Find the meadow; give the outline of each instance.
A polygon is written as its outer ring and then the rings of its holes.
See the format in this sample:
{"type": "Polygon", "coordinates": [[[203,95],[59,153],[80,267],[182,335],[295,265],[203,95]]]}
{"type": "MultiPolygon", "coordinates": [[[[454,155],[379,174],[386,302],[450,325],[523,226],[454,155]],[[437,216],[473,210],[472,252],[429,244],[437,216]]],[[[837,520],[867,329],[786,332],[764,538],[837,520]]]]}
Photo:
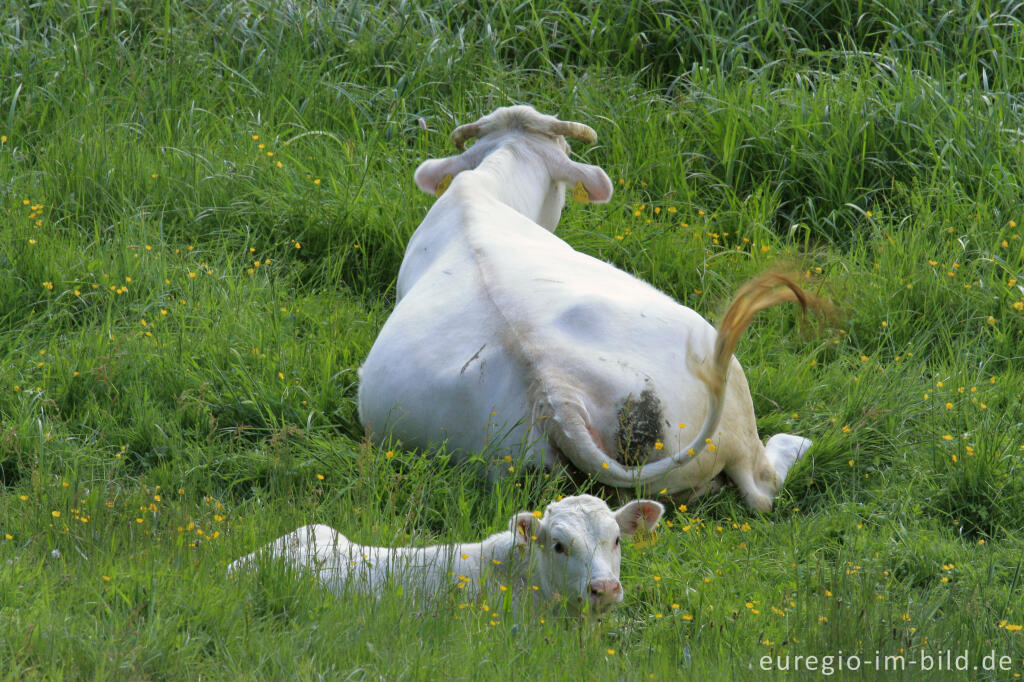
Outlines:
{"type": "Polygon", "coordinates": [[[709,2],[540,0],[518,5],[471,0],[368,2],[41,0],[5,3],[0,10],[0,669],[3,679],[803,679],[1014,679],[1024,674],[1024,200],[1024,9],[997,0],[720,0],[709,2]],[[451,465],[443,448],[423,453],[367,442],[356,412],[357,370],[394,303],[394,284],[405,244],[434,199],[416,190],[411,173],[422,160],[449,154],[452,127],[519,101],[597,129],[598,145],[575,144],[574,156],[606,169],[617,191],[609,205],[567,204],[558,233],[573,246],[637,275],[714,321],[739,284],[767,267],[798,267],[842,312],[836,327],[817,327],[786,307],[761,313],[737,351],[751,385],[762,438],[784,430],[816,442],[791,473],[772,513],[753,513],[730,487],[691,506],[672,504],[654,544],[624,547],[625,602],[605,619],[576,622],[545,606],[513,605],[502,593],[423,606],[397,595],[331,597],[305,577],[282,570],[228,578],[227,563],[303,523],[326,522],[365,545],[471,540],[502,528],[513,514],[578,490],[565,476],[521,472],[491,487],[473,465],[451,465]]]}

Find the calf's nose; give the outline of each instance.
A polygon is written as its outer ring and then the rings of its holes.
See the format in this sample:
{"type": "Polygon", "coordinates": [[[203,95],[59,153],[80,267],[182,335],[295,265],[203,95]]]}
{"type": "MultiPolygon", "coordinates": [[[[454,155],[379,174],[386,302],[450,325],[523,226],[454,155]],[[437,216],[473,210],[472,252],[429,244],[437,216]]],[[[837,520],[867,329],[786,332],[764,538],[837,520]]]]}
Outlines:
{"type": "Polygon", "coordinates": [[[590,582],[590,597],[593,602],[600,604],[614,603],[620,600],[622,595],[622,588],[621,583],[617,580],[609,580],[594,580],[590,582]]]}

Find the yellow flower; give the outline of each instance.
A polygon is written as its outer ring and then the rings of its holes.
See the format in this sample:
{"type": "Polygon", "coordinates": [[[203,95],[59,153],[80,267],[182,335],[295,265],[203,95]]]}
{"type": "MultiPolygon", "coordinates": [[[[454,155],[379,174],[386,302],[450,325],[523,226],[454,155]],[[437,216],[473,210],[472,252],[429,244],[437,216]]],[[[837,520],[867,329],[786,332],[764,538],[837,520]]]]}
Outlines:
{"type": "Polygon", "coordinates": [[[321,480],[325,480],[325,476],[323,474],[317,473],[316,476],[317,479],[323,481],[321,480]]]}
{"type": "Polygon", "coordinates": [[[606,462],[602,462],[602,468],[607,469],[611,468],[610,467],[610,465],[606,462]]]}
{"type": "Polygon", "coordinates": [[[394,451],[390,450],[389,450],[385,452],[385,457],[389,459],[393,458],[395,455],[394,451]]]}
{"type": "Polygon", "coordinates": [[[655,450],[661,450],[664,448],[664,444],[659,440],[657,440],[654,445],[655,450]]]}
{"type": "Polygon", "coordinates": [[[314,179],[313,183],[318,186],[321,184],[321,180],[320,178],[316,178],[317,179],[314,179]]]}
{"type": "Polygon", "coordinates": [[[58,510],[52,510],[51,514],[53,518],[58,518],[61,516],[61,512],[58,510]]]}
{"type": "Polygon", "coordinates": [[[41,285],[45,288],[49,290],[53,290],[54,286],[52,282],[48,281],[46,281],[41,285]]]}

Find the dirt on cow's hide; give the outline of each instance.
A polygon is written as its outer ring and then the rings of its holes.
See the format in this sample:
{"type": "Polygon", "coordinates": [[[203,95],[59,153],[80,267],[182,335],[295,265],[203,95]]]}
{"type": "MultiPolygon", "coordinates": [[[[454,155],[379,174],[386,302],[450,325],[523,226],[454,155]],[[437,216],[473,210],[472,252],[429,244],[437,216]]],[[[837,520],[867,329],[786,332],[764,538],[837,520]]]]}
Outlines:
{"type": "Polygon", "coordinates": [[[616,436],[616,446],[615,459],[624,465],[635,466],[645,463],[662,435],[662,412],[660,400],[653,390],[645,389],[637,399],[630,395],[624,400],[618,412],[618,430],[616,436]]]}

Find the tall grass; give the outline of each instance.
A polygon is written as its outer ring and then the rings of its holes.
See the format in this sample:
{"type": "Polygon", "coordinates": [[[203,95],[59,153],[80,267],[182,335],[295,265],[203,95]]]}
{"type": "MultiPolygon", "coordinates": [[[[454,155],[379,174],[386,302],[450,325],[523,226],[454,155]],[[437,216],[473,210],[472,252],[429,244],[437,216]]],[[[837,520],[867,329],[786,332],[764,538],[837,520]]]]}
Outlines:
{"type": "MultiPolygon", "coordinates": [[[[567,678],[792,677],[760,668],[762,655],[928,655],[969,650],[981,679],[1024,673],[1022,590],[1024,254],[1024,111],[1024,20],[1012,2],[577,2],[546,0],[528,5],[470,2],[101,2],[43,0],[0,8],[0,482],[0,669],[7,678],[567,678]],[[490,485],[476,464],[451,466],[443,449],[422,453],[365,443],[355,407],[357,368],[388,314],[405,244],[432,201],[410,182],[419,161],[447,154],[452,126],[514,101],[595,126],[601,143],[574,153],[610,172],[617,194],[607,206],[567,205],[559,232],[570,244],[636,274],[712,319],[739,282],[773,264],[795,264],[817,278],[844,313],[838,331],[814,332],[781,308],[758,319],[738,351],[752,389],[762,436],[784,430],[809,436],[817,445],[792,472],[772,514],[752,514],[732,490],[670,511],[655,546],[625,548],[626,602],[602,622],[566,622],[555,609],[505,603],[499,594],[422,606],[395,594],[330,598],[304,576],[277,571],[228,579],[225,564],[304,522],[328,522],[359,542],[387,544],[466,540],[503,528],[511,515],[578,489],[561,475],[529,474],[490,485]],[[998,674],[979,668],[990,650],[1010,657],[1013,668],[998,674]]],[[[929,676],[908,664],[900,676],[929,676]]]]}

